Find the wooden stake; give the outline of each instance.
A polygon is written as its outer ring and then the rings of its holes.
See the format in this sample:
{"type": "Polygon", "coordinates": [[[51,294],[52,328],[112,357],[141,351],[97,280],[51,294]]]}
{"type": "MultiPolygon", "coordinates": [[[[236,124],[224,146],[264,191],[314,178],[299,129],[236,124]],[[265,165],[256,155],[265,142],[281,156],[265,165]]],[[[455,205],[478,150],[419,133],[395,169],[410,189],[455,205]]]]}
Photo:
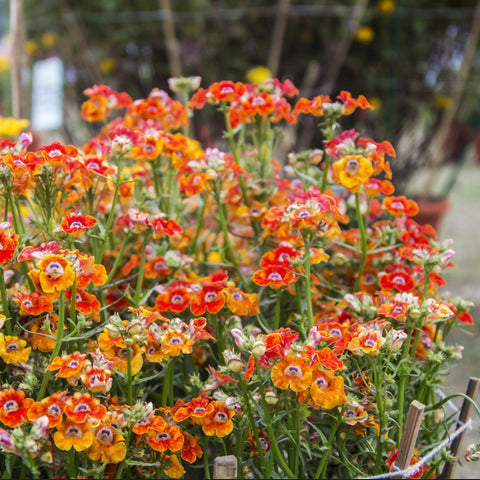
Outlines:
{"type": "MultiPolygon", "coordinates": [[[[447,462],[445,465],[440,478],[450,479],[454,477],[455,470],[457,462],[458,452],[459,452],[465,431],[464,431],[452,441],[450,448],[451,453],[455,458],[455,462],[447,462]]],[[[456,426],[456,430],[468,421],[472,407],[472,403],[468,400],[464,399],[456,426]]],[[[466,395],[474,401],[480,385],[480,379],[478,378],[471,377],[467,389],[466,395]]]]}
{"type": "Polygon", "coordinates": [[[25,66],[25,51],[24,47],[25,37],[23,6],[23,0],[10,0],[10,26],[11,48],[11,86],[12,116],[15,118],[25,118],[24,97],[22,75],[22,71],[25,66]]]}
{"type": "Polygon", "coordinates": [[[278,69],[279,67],[285,32],[288,15],[288,11],[291,0],[279,0],[277,12],[270,48],[268,59],[267,66],[274,78],[278,75],[278,69]]]}
{"type": "Polygon", "coordinates": [[[181,61],[178,42],[176,36],[173,15],[171,7],[170,0],[159,0],[159,6],[163,15],[163,24],[165,39],[165,44],[167,52],[171,76],[175,77],[182,77],[182,72],[181,61]]]}
{"type": "MultiPolygon", "coordinates": [[[[411,402],[406,421],[406,422],[402,436],[395,465],[397,467],[402,471],[409,467],[415,446],[420,426],[423,416],[425,405],[415,400],[411,402]]],[[[403,478],[400,474],[399,476],[393,478],[403,478]]]]}
{"type": "Polygon", "coordinates": [[[233,454],[228,456],[224,456],[216,457],[214,461],[213,479],[233,479],[237,478],[237,459],[233,454]]]}

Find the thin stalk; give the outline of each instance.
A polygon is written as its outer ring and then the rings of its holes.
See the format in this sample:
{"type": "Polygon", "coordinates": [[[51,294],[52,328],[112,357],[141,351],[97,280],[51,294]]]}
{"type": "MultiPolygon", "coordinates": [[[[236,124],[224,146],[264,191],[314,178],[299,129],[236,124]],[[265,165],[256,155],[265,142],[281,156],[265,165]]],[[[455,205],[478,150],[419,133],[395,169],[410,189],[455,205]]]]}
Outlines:
{"type": "Polygon", "coordinates": [[[330,159],[331,160],[329,155],[325,155],[325,164],[322,177],[321,188],[321,189],[322,194],[326,189],[327,184],[328,172],[330,163],[330,159]]]}
{"type": "Polygon", "coordinates": [[[170,384],[173,380],[173,371],[174,365],[173,358],[170,358],[167,364],[166,368],[164,381],[162,390],[162,394],[161,407],[163,407],[167,406],[167,402],[169,394],[170,388],[170,384]]]}
{"type": "Polygon", "coordinates": [[[127,372],[127,389],[128,405],[132,406],[133,402],[133,387],[132,376],[131,353],[132,353],[130,344],[128,345],[126,349],[126,354],[127,372]]]}
{"type": "Polygon", "coordinates": [[[136,306],[138,307],[140,303],[142,285],[145,265],[146,257],[147,240],[145,235],[143,239],[141,258],[138,275],[135,293],[134,301],[136,306]]]}
{"type": "Polygon", "coordinates": [[[4,268],[0,268],[0,291],[2,304],[3,312],[6,318],[6,331],[7,335],[11,336],[13,331],[13,326],[12,324],[13,318],[10,318],[10,314],[8,304],[8,300],[6,290],[6,286],[5,282],[4,273],[5,273],[4,268]]]}
{"type": "Polygon", "coordinates": [[[209,466],[209,461],[207,452],[208,444],[208,438],[204,435],[203,442],[203,454],[204,474],[204,478],[207,479],[211,479],[210,471],[209,466]]]}
{"type": "Polygon", "coordinates": [[[277,293],[276,306],[275,315],[274,330],[278,330],[280,326],[280,322],[281,304],[282,290],[278,290],[277,293]]]}
{"type": "Polygon", "coordinates": [[[367,256],[367,243],[365,226],[362,214],[361,215],[360,199],[358,191],[355,195],[355,200],[357,220],[359,228],[361,240],[361,246],[362,254],[357,275],[355,282],[354,291],[355,292],[359,291],[359,287],[361,279],[365,265],[367,256]]]}
{"type": "MultiPolygon", "coordinates": [[[[64,292],[61,290],[58,302],[59,302],[58,311],[58,320],[56,341],[54,350],[52,352],[49,363],[51,363],[55,357],[57,357],[60,351],[62,346],[65,318],[64,292]]],[[[49,379],[51,375],[51,371],[47,370],[43,378],[39,393],[37,397],[37,402],[43,399],[49,379]]]]}
{"type": "Polygon", "coordinates": [[[239,378],[239,382],[242,392],[243,397],[247,408],[247,413],[251,429],[254,436],[260,459],[260,462],[262,466],[262,474],[266,474],[267,470],[267,466],[264,454],[258,433],[258,429],[253,416],[252,407],[249,396],[247,387],[241,373],[239,373],[238,378],[239,378]]]}
{"type": "Polygon", "coordinates": [[[305,271],[305,294],[307,309],[307,316],[309,329],[312,329],[314,325],[313,309],[311,295],[311,281],[310,276],[311,272],[310,251],[311,242],[310,241],[310,235],[306,234],[304,237],[305,249],[305,265],[304,263],[305,271]]]}
{"type": "Polygon", "coordinates": [[[329,437],[328,438],[326,448],[318,465],[314,478],[317,479],[322,478],[322,479],[326,478],[328,462],[331,450],[331,447],[337,431],[339,427],[343,421],[342,417],[339,415],[333,427],[331,428],[329,437]]]}

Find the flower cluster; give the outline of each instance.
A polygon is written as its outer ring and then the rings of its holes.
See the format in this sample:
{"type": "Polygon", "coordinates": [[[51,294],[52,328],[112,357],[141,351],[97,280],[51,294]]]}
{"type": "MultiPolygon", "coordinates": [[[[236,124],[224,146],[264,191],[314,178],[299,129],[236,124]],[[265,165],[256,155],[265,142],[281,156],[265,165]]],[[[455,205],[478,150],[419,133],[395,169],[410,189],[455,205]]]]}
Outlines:
{"type": "MultiPolygon", "coordinates": [[[[445,270],[453,265],[451,243],[439,241],[433,227],[416,223],[417,203],[394,193],[390,165],[396,156],[393,146],[341,128],[344,118],[373,108],[365,97],[342,91],[335,97],[302,98],[293,83],[269,78],[261,84],[221,81],[201,89],[198,77],[169,82],[178,99],[157,88],[140,100],[100,84],[88,89],[81,113],[84,120],[97,123],[98,133],[81,147],[54,142],[34,150],[29,132],[0,142],[0,182],[2,222],[0,226],[0,376],[0,453],[8,477],[180,478],[200,468],[207,479],[215,456],[234,454],[245,477],[344,478],[383,474],[393,470],[409,404],[415,399],[428,405],[412,465],[418,463],[430,447],[448,437],[453,418],[437,421],[447,400],[437,397],[449,360],[461,359],[461,347],[447,343],[448,334],[458,323],[473,324],[468,302],[442,294],[445,270]],[[325,141],[318,148],[278,158],[276,146],[285,123],[296,123],[301,116],[314,116],[325,141]],[[205,148],[189,134],[195,109],[216,108],[224,117],[228,152],[215,145],[205,148]]],[[[414,477],[438,475],[445,456],[439,453],[419,468],[414,477]]],[[[465,457],[469,462],[478,458],[478,448],[470,446],[465,457]]]]}

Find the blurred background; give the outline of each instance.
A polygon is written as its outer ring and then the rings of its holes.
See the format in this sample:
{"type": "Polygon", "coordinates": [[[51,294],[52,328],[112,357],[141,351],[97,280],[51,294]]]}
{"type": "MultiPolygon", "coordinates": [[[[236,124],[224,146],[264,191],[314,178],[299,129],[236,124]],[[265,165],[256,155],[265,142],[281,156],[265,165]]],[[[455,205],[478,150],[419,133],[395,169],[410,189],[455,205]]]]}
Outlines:
{"type": "MultiPolygon", "coordinates": [[[[390,141],[398,153],[391,163],[396,194],[406,194],[419,202],[426,221],[436,225],[442,238],[454,238],[458,268],[447,275],[449,291],[480,304],[480,81],[480,0],[101,0],[0,0],[0,116],[27,118],[43,144],[56,140],[81,146],[99,127],[82,121],[79,114],[85,88],[102,83],[136,98],[145,98],[154,87],[169,91],[167,80],[173,76],[201,75],[203,88],[218,80],[260,81],[269,76],[292,80],[303,96],[336,95],[345,88],[355,96],[362,94],[377,108],[372,112],[358,111],[350,122],[363,136],[390,141]],[[438,205],[445,210],[438,216],[433,216],[438,205]]],[[[479,376],[478,319],[480,311],[477,306],[472,312],[477,324],[459,333],[456,340],[465,345],[465,358],[457,374],[446,380],[454,391],[465,391],[468,374],[479,376]]],[[[213,108],[195,114],[192,134],[206,146],[221,140],[222,124],[213,108]]],[[[314,148],[321,145],[314,119],[303,117],[287,139],[290,149],[314,148]]],[[[460,470],[458,478],[468,477],[467,470],[460,470]]],[[[280,151],[278,161],[285,161],[280,151]]]]}

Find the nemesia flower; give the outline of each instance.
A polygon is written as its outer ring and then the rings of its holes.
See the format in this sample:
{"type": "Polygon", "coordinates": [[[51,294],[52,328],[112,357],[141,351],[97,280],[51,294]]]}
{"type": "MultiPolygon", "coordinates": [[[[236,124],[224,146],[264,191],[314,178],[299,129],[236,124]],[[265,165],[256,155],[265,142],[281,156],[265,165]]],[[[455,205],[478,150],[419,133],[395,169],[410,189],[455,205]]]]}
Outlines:
{"type": "Polygon", "coordinates": [[[334,375],[334,372],[328,370],[317,369],[313,373],[310,391],[311,398],[314,403],[320,407],[330,409],[348,402],[347,398],[344,391],[344,382],[343,377],[334,375]]]}
{"type": "Polygon", "coordinates": [[[165,452],[167,449],[171,452],[177,452],[182,449],[185,440],[181,430],[177,425],[168,425],[162,421],[162,425],[158,427],[153,422],[147,433],[147,440],[150,446],[155,450],[161,452],[165,452]]]}
{"type": "Polygon", "coordinates": [[[26,347],[27,343],[26,341],[15,336],[4,336],[4,334],[0,333],[0,356],[6,364],[11,364],[27,362],[31,351],[31,347],[26,347]]]}
{"type": "Polygon", "coordinates": [[[12,232],[9,222],[2,222],[0,225],[0,264],[6,264],[12,260],[19,243],[18,240],[18,235],[12,232]]]}
{"type": "Polygon", "coordinates": [[[76,351],[71,354],[60,357],[55,357],[51,363],[47,366],[47,370],[52,371],[58,370],[55,378],[65,378],[70,381],[78,379],[80,376],[80,374],[83,369],[88,361],[86,358],[86,354],[82,354],[76,351]]]}
{"type": "Polygon", "coordinates": [[[106,414],[106,410],[105,406],[101,405],[99,400],[93,397],[88,393],[83,393],[76,391],[73,396],[66,399],[64,408],[64,412],[69,420],[75,423],[83,423],[89,419],[102,421],[106,414]]]}
{"type": "Polygon", "coordinates": [[[254,273],[253,278],[254,283],[261,286],[269,286],[270,288],[277,289],[287,286],[296,280],[295,275],[287,268],[283,264],[275,263],[269,263],[260,270],[258,270],[254,273]]]}
{"type": "MultiPolygon", "coordinates": [[[[391,472],[395,471],[393,467],[397,458],[398,454],[398,449],[395,449],[390,455],[386,462],[385,462],[389,468],[389,471],[391,472]]],[[[415,479],[419,479],[423,477],[424,471],[423,465],[418,468],[418,471],[414,474],[408,477],[409,478],[415,479]]],[[[413,456],[410,461],[410,466],[413,466],[420,461],[419,457],[413,456]]]]}
{"type": "MultiPolygon", "coordinates": [[[[94,320],[98,320],[101,307],[99,300],[92,294],[88,293],[88,291],[81,289],[76,289],[75,307],[78,312],[91,316],[94,320]]],[[[65,296],[69,301],[72,305],[72,293],[71,289],[65,290],[65,296]]]]}
{"type": "Polygon", "coordinates": [[[302,358],[288,353],[285,358],[281,358],[273,367],[271,371],[271,378],[274,385],[280,389],[285,390],[289,388],[294,391],[299,392],[305,390],[310,386],[312,378],[312,367],[302,358]]]}
{"type": "Polygon", "coordinates": [[[53,312],[53,304],[48,298],[41,295],[37,292],[29,292],[25,290],[18,290],[12,295],[12,299],[19,305],[21,314],[38,316],[44,313],[53,312]]]}
{"type": "Polygon", "coordinates": [[[89,448],[93,443],[94,439],[94,435],[92,432],[92,424],[86,421],[81,423],[71,421],[70,419],[57,424],[57,429],[53,437],[55,445],[60,449],[68,451],[72,449],[72,447],[77,451],[83,451],[89,448]]]}
{"type": "Polygon", "coordinates": [[[217,400],[212,402],[214,408],[213,412],[205,417],[202,423],[202,430],[205,435],[210,436],[216,435],[221,438],[230,434],[233,430],[233,423],[232,418],[235,414],[234,410],[226,408],[225,404],[217,400]]]}
{"type": "Polygon", "coordinates": [[[62,417],[65,403],[67,396],[67,392],[59,391],[34,403],[30,407],[27,414],[28,420],[32,422],[45,415],[48,419],[48,424],[49,428],[53,428],[62,422],[62,417]]]}
{"type": "Polygon", "coordinates": [[[203,452],[199,444],[199,438],[196,436],[191,436],[189,433],[182,431],[182,435],[184,436],[184,440],[183,445],[181,451],[181,458],[189,463],[193,464],[197,458],[202,458],[203,452]]]}
{"type": "Polygon", "coordinates": [[[227,306],[233,314],[241,316],[247,315],[251,316],[259,313],[258,300],[258,295],[255,293],[246,293],[237,288],[233,287],[229,287],[227,293],[227,301],[226,299],[227,306]]]}
{"type": "Polygon", "coordinates": [[[92,433],[94,436],[92,445],[88,448],[87,453],[89,459],[95,461],[107,462],[110,464],[116,464],[122,461],[126,455],[127,449],[123,435],[115,428],[107,422],[101,421],[92,433]]]}
{"type": "Polygon", "coordinates": [[[11,388],[7,389],[0,390],[0,421],[5,425],[12,428],[22,424],[22,423],[28,419],[27,414],[29,408],[33,404],[34,400],[30,398],[25,398],[25,393],[21,390],[16,391],[11,388]]]}
{"type": "Polygon", "coordinates": [[[52,314],[45,318],[40,318],[36,321],[28,326],[28,334],[27,339],[34,350],[38,350],[42,352],[51,352],[54,350],[56,343],[56,337],[58,325],[58,317],[56,314],[52,314]],[[47,335],[45,331],[42,330],[45,321],[48,321],[48,326],[50,327],[51,335],[47,335]]]}
{"type": "Polygon", "coordinates": [[[63,231],[68,234],[75,238],[77,238],[84,234],[87,230],[91,228],[97,224],[97,220],[93,217],[84,215],[73,210],[69,210],[62,218],[60,225],[63,231]]]}
{"type": "Polygon", "coordinates": [[[383,198],[383,205],[386,210],[393,215],[402,215],[413,216],[417,215],[418,211],[418,206],[416,202],[412,200],[408,200],[405,196],[401,196],[393,197],[395,196],[391,196],[383,198]]]}
{"type": "Polygon", "coordinates": [[[165,455],[164,459],[164,464],[162,473],[166,474],[169,478],[177,479],[182,478],[186,472],[182,465],[178,459],[177,455],[165,455]]]}
{"type": "Polygon", "coordinates": [[[62,291],[72,286],[75,279],[75,274],[72,268],[72,264],[65,256],[56,254],[50,254],[41,259],[38,264],[39,270],[33,270],[29,272],[29,275],[33,280],[38,278],[38,280],[43,291],[47,293],[58,294],[62,291]]]}
{"type": "Polygon", "coordinates": [[[75,146],[71,145],[63,145],[58,142],[54,142],[51,144],[46,146],[42,146],[37,152],[43,157],[46,162],[55,167],[64,166],[67,161],[75,158],[78,154],[78,150],[75,146]]]}
{"type": "Polygon", "coordinates": [[[373,173],[373,166],[370,160],[360,155],[349,155],[342,158],[341,160],[334,162],[333,167],[337,182],[348,189],[350,192],[354,193],[358,192],[363,184],[367,182],[373,173]]]}
{"type": "Polygon", "coordinates": [[[111,376],[111,371],[107,368],[95,367],[87,366],[86,368],[80,376],[83,384],[92,392],[96,393],[100,392],[105,394],[109,392],[112,386],[113,380],[111,376]]]}

